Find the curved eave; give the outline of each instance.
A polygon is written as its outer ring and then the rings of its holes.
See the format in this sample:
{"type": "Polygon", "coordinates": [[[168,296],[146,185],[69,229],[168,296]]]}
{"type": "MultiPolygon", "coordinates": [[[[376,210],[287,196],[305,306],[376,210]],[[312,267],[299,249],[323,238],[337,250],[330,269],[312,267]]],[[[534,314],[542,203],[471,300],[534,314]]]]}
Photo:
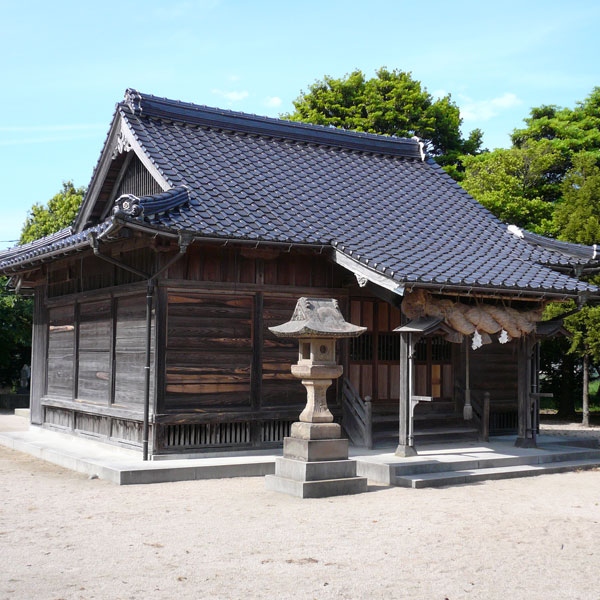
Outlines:
{"type": "MultiPolygon", "coordinates": [[[[90,245],[86,233],[99,230],[97,226],[76,234],[80,239],[72,243],[68,243],[67,237],[58,244],[59,247],[54,247],[46,252],[40,251],[32,255],[28,254],[21,259],[18,259],[11,263],[3,266],[0,263],[0,275],[10,275],[36,268],[43,264],[90,249],[90,245]]],[[[106,224],[106,228],[101,230],[98,236],[99,240],[104,240],[109,236],[117,231],[122,227],[114,220],[106,224]]],[[[51,244],[52,247],[57,244],[51,244]]]]}

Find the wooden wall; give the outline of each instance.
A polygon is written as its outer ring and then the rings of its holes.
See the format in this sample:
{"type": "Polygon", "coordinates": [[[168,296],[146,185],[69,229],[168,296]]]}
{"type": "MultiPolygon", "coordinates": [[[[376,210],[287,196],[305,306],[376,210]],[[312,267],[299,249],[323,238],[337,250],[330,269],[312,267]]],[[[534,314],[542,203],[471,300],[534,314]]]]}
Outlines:
{"type": "Polygon", "coordinates": [[[190,291],[168,293],[166,366],[165,410],[251,409],[251,373],[253,357],[253,331],[254,297],[245,295],[227,295],[205,294],[190,291]]]}
{"type": "Polygon", "coordinates": [[[350,341],[349,374],[350,380],[357,391],[363,398],[370,396],[375,402],[396,401],[399,395],[399,349],[400,343],[399,334],[392,331],[401,324],[401,310],[377,298],[362,298],[352,297],[350,303],[350,319],[352,323],[367,327],[367,331],[362,336],[350,341]]]}
{"type": "MultiPolygon", "coordinates": [[[[474,390],[489,391],[491,396],[491,405],[516,403],[517,393],[517,341],[505,344],[495,343],[485,345],[475,351],[469,350],[471,388],[474,390]]],[[[464,372],[464,350],[463,350],[460,368],[464,372]]],[[[461,372],[461,381],[464,381],[464,374],[461,372]]]]}
{"type": "MultiPolygon", "coordinates": [[[[129,445],[140,445],[144,390],[146,323],[146,302],[142,286],[135,292],[130,285],[114,288],[109,293],[101,291],[47,300],[47,367],[41,375],[36,374],[36,380],[46,381],[36,391],[35,406],[40,409],[39,421],[50,427],[69,430],[79,434],[107,439],[129,445]]],[[[152,327],[151,361],[154,361],[154,321],[152,327]]],[[[151,403],[154,397],[154,369],[151,373],[151,403]]]]}
{"type": "MultiPolygon", "coordinates": [[[[369,329],[360,339],[338,344],[339,359],[360,394],[381,402],[397,402],[399,373],[395,328],[401,323],[400,310],[356,287],[353,277],[315,250],[273,250],[195,245],[158,280],[155,301],[158,328],[153,323],[151,388],[154,450],[165,453],[227,447],[255,447],[279,444],[304,405],[306,394],[303,387],[290,373],[290,365],[297,361],[297,341],[277,338],[267,328],[289,320],[299,296],[337,297],[346,318],[369,329]]],[[[142,279],[89,256],[52,264],[48,273],[48,299],[44,307],[42,293],[36,310],[37,336],[32,384],[43,397],[36,418],[51,426],[134,445],[139,444],[144,384],[145,336],[145,285],[142,279]]],[[[472,388],[489,389],[497,412],[516,402],[516,356],[511,345],[493,344],[471,353],[472,388]]],[[[151,273],[175,254],[171,248],[124,247],[116,255],[151,273]]],[[[337,411],[340,386],[336,384],[329,389],[330,406],[337,411]]],[[[453,374],[460,385],[464,357],[457,353],[453,374]]]]}

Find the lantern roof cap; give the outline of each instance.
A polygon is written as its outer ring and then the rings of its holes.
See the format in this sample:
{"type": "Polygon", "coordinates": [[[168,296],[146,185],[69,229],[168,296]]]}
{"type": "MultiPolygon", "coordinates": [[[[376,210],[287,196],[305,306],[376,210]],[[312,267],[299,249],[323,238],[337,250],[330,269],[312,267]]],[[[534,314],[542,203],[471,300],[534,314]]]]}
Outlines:
{"type": "Polygon", "coordinates": [[[268,328],[272,333],[279,337],[310,338],[334,338],[355,337],[360,335],[368,328],[354,325],[345,321],[338,304],[337,300],[330,298],[314,298],[300,297],[297,302],[292,318],[286,323],[268,328]]]}

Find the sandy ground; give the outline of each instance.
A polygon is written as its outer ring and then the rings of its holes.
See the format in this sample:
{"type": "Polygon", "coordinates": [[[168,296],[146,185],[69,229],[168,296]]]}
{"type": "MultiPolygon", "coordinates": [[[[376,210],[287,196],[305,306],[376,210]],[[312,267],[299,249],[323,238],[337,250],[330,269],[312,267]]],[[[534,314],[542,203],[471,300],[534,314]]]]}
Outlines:
{"type": "Polygon", "coordinates": [[[593,425],[589,427],[583,427],[580,423],[576,423],[568,421],[553,421],[551,422],[542,422],[540,426],[541,433],[576,437],[595,438],[600,440],[600,426],[596,425],[593,425]]]}
{"type": "Polygon", "coordinates": [[[327,499],[301,500],[266,491],[261,477],[120,487],[102,480],[94,480],[0,446],[0,599],[222,599],[253,598],[286,599],[374,598],[439,599],[600,599],[600,471],[579,472],[440,489],[413,490],[373,486],[367,494],[327,499]]]}

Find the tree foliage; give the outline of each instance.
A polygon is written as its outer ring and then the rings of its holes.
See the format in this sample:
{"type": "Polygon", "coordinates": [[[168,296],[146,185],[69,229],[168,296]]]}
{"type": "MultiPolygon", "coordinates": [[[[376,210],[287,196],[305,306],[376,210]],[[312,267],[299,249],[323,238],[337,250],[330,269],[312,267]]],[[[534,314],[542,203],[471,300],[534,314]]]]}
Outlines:
{"type": "Polygon", "coordinates": [[[526,127],[514,130],[512,136],[513,146],[519,147],[543,140],[549,141],[552,145],[563,157],[558,173],[563,175],[571,168],[573,155],[582,152],[591,152],[595,154],[597,160],[600,159],[600,87],[595,87],[587,98],[582,102],[577,103],[574,109],[557,107],[553,105],[545,105],[532,109],[529,118],[525,120],[526,127]]]}
{"type": "Polygon", "coordinates": [[[46,206],[39,204],[33,205],[21,232],[20,244],[27,243],[56,232],[72,224],[76,216],[85,193],[85,187],[75,188],[72,181],[63,182],[62,190],[49,200],[46,206]]]}
{"type": "MultiPolygon", "coordinates": [[[[15,294],[8,288],[8,278],[0,277],[0,342],[0,385],[5,386],[13,385],[19,377],[20,370],[24,364],[30,364],[31,356],[31,333],[32,303],[31,299],[15,294]]],[[[72,223],[76,215],[85,192],[85,188],[77,188],[70,182],[64,182],[60,191],[46,205],[34,204],[21,232],[20,245],[56,232],[72,223]]]]}
{"type": "Polygon", "coordinates": [[[548,181],[547,176],[548,169],[553,167],[559,155],[548,143],[541,142],[530,146],[526,145],[520,148],[500,149],[475,156],[468,156],[463,159],[465,173],[461,185],[482,204],[502,221],[514,224],[524,228],[542,233],[548,230],[555,206],[547,200],[548,181]]]}
{"type": "Polygon", "coordinates": [[[593,153],[583,152],[573,156],[573,166],[567,173],[562,186],[563,200],[556,208],[554,215],[554,223],[561,239],[567,241],[588,245],[592,245],[600,242],[600,169],[597,165],[596,158],[593,153]]]}
{"type": "Polygon", "coordinates": [[[0,386],[11,386],[18,377],[20,370],[24,364],[30,364],[31,352],[31,331],[32,303],[30,299],[15,295],[7,289],[8,278],[0,276],[0,322],[2,326],[0,330],[0,386]]]}
{"type": "Polygon", "coordinates": [[[344,129],[402,137],[419,136],[427,145],[428,152],[437,158],[441,165],[460,165],[458,157],[463,154],[473,154],[479,152],[482,141],[482,132],[476,128],[465,140],[460,133],[461,120],[458,106],[452,100],[450,95],[435,100],[419,82],[413,79],[410,73],[383,67],[376,71],[376,77],[367,79],[362,71],[356,70],[339,79],[327,76],[313,84],[294,101],[295,112],[281,116],[291,120],[323,125],[330,125],[344,129]]]}

